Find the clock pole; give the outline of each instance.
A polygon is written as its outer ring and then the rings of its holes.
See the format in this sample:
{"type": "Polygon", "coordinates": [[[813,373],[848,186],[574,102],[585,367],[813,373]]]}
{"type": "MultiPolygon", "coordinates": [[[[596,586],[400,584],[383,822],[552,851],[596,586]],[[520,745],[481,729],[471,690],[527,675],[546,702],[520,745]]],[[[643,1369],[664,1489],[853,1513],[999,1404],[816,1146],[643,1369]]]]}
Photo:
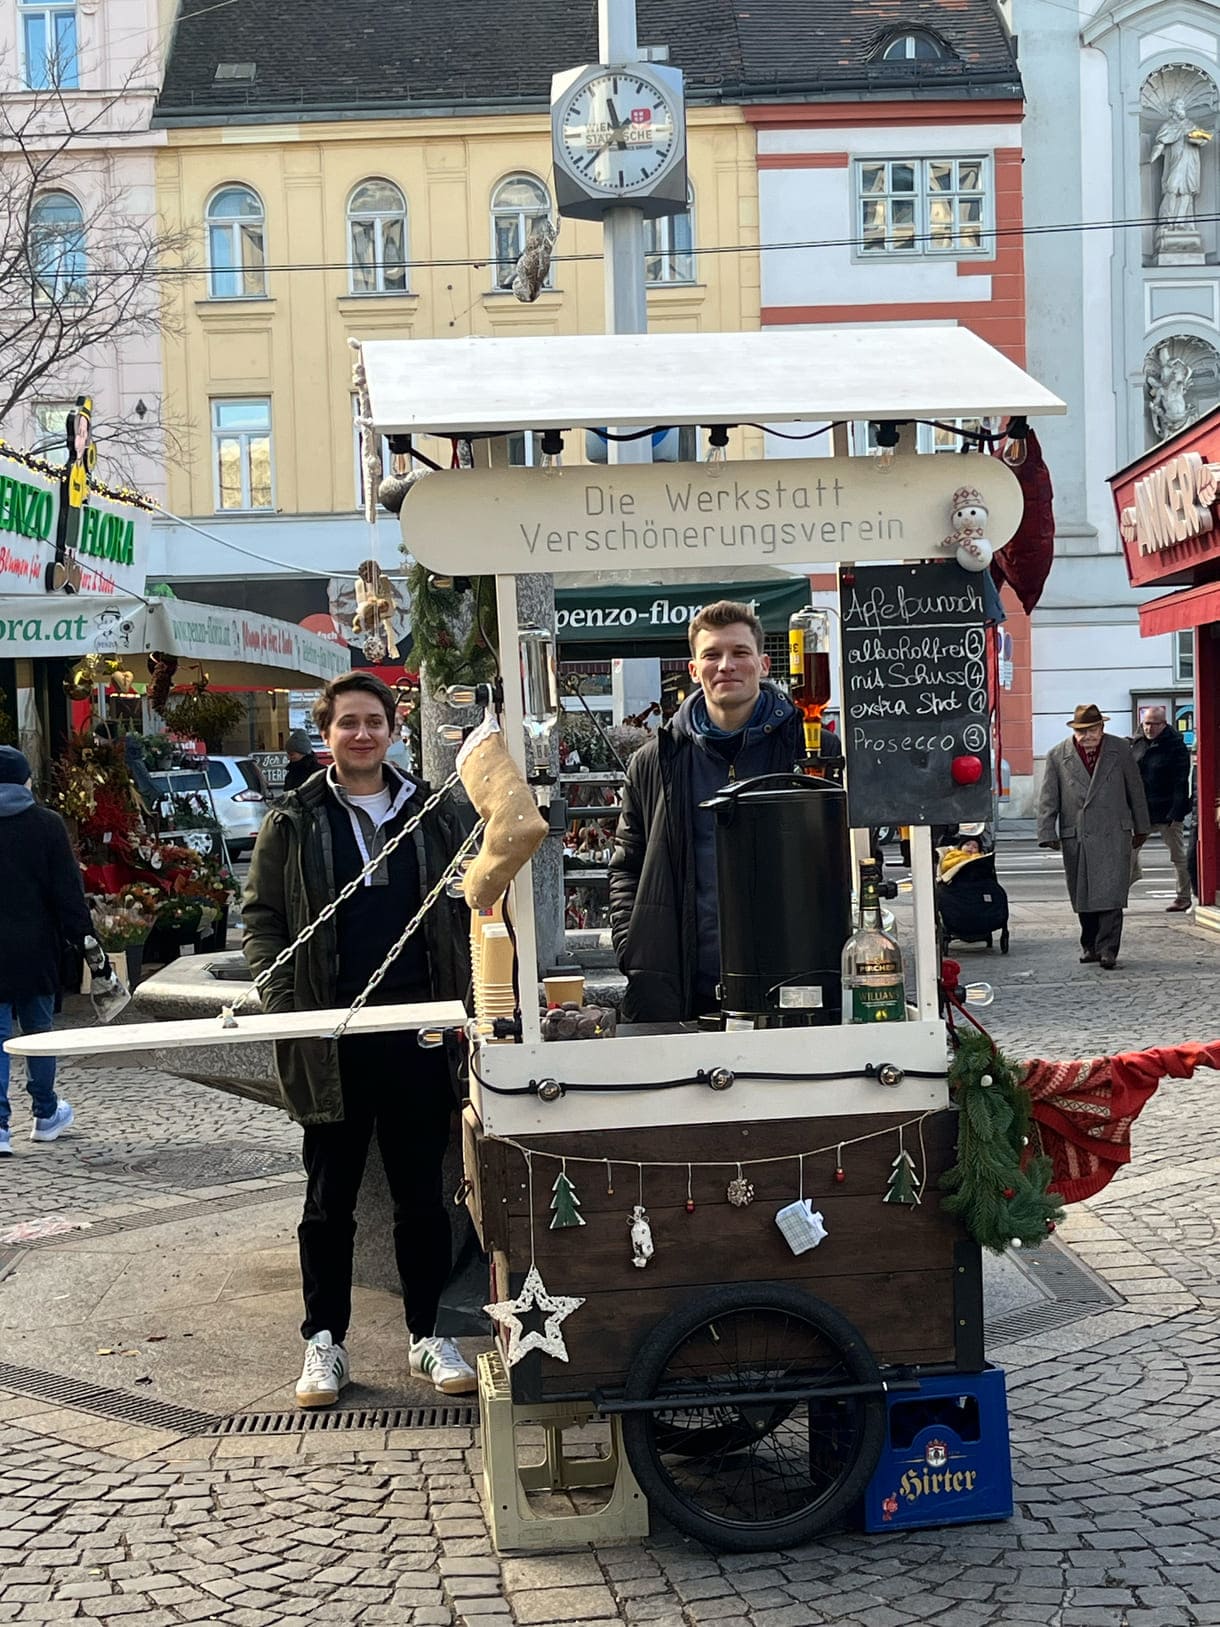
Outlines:
{"type": "MultiPolygon", "coordinates": [[[[644,260],[643,212],[638,208],[616,206],[607,210],[603,218],[603,243],[605,286],[605,323],[607,334],[643,334],[647,332],[647,305],[644,260]]],[[[611,67],[627,67],[639,61],[635,0],[598,0],[600,62],[611,67]]],[[[636,441],[608,441],[607,456],[609,463],[646,463],[651,461],[651,440],[647,437],[636,441]]]]}

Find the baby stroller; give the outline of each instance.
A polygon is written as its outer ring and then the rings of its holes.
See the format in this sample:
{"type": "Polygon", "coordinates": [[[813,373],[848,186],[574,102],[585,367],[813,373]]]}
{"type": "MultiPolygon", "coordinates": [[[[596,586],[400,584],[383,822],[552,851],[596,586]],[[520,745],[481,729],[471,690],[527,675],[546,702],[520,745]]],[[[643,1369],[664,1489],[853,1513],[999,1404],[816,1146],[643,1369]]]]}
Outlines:
{"type": "Polygon", "coordinates": [[[973,847],[988,845],[976,830],[961,830],[940,855],[935,886],[935,904],[939,925],[940,947],[943,956],[952,940],[970,943],[984,941],[989,949],[993,947],[993,936],[998,933],[1000,952],[1007,955],[1009,948],[1009,899],[997,876],[994,851],[973,852],[973,847]],[[970,843],[969,849],[957,845],[964,840],[970,843]]]}

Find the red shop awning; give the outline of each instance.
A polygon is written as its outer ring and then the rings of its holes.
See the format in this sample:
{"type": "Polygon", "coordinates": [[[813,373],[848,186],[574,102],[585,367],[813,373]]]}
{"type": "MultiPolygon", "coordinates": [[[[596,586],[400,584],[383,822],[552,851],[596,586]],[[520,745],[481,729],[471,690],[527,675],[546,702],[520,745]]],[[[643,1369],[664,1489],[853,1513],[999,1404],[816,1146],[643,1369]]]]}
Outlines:
{"type": "Polygon", "coordinates": [[[1220,581],[1174,592],[1140,605],[1139,614],[1141,637],[1192,629],[1213,622],[1220,622],[1220,581]]]}

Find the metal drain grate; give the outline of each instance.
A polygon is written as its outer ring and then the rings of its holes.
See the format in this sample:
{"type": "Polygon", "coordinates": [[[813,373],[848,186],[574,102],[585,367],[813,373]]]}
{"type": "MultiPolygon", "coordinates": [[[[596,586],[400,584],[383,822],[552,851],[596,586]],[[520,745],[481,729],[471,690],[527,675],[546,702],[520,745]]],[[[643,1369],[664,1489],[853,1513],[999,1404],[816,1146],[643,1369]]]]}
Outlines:
{"type": "Polygon", "coordinates": [[[418,1407],[295,1411],[274,1413],[238,1413],[217,1421],[208,1430],[209,1434],[253,1436],[319,1431],[350,1432],[372,1429],[425,1429],[476,1426],[479,1418],[477,1406],[467,1404],[418,1407]]]}
{"type": "MultiPolygon", "coordinates": [[[[0,1362],[0,1387],[53,1403],[185,1435],[191,1435],[215,1431],[223,1421],[218,1416],[199,1410],[135,1396],[42,1371],[0,1362]]],[[[22,1421],[36,1430],[38,1421],[35,1417],[22,1421]]]]}
{"type": "Polygon", "coordinates": [[[1082,1301],[1067,1301],[1061,1300],[1030,1306],[1007,1315],[985,1325],[984,1333],[986,1345],[1013,1343],[1039,1333],[1063,1327],[1108,1308],[1110,1302],[1098,1300],[1082,1301]]]}
{"type": "Polygon", "coordinates": [[[203,1148],[172,1147],[155,1150],[126,1164],[127,1172],[139,1179],[154,1181],[181,1188],[221,1186],[238,1181],[267,1178],[301,1170],[300,1157],[298,1151],[287,1149],[267,1149],[222,1145],[203,1148]]]}

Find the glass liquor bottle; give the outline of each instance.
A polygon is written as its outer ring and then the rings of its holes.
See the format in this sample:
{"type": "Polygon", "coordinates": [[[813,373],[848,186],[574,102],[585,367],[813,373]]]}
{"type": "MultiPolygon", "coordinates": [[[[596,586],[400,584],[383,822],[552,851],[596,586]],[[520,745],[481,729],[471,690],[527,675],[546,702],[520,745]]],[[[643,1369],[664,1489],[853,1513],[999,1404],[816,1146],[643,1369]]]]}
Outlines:
{"type": "Polygon", "coordinates": [[[857,927],[844,946],[841,965],[844,1023],[868,1023],[904,1021],[907,1015],[901,950],[893,937],[883,930],[879,889],[880,865],[874,859],[860,862],[859,910],[857,927]]]}
{"type": "Polygon", "coordinates": [[[791,697],[802,713],[806,755],[812,759],[819,758],[821,746],[822,714],[830,698],[829,616],[827,612],[808,606],[789,617],[789,673],[791,697]]]}

